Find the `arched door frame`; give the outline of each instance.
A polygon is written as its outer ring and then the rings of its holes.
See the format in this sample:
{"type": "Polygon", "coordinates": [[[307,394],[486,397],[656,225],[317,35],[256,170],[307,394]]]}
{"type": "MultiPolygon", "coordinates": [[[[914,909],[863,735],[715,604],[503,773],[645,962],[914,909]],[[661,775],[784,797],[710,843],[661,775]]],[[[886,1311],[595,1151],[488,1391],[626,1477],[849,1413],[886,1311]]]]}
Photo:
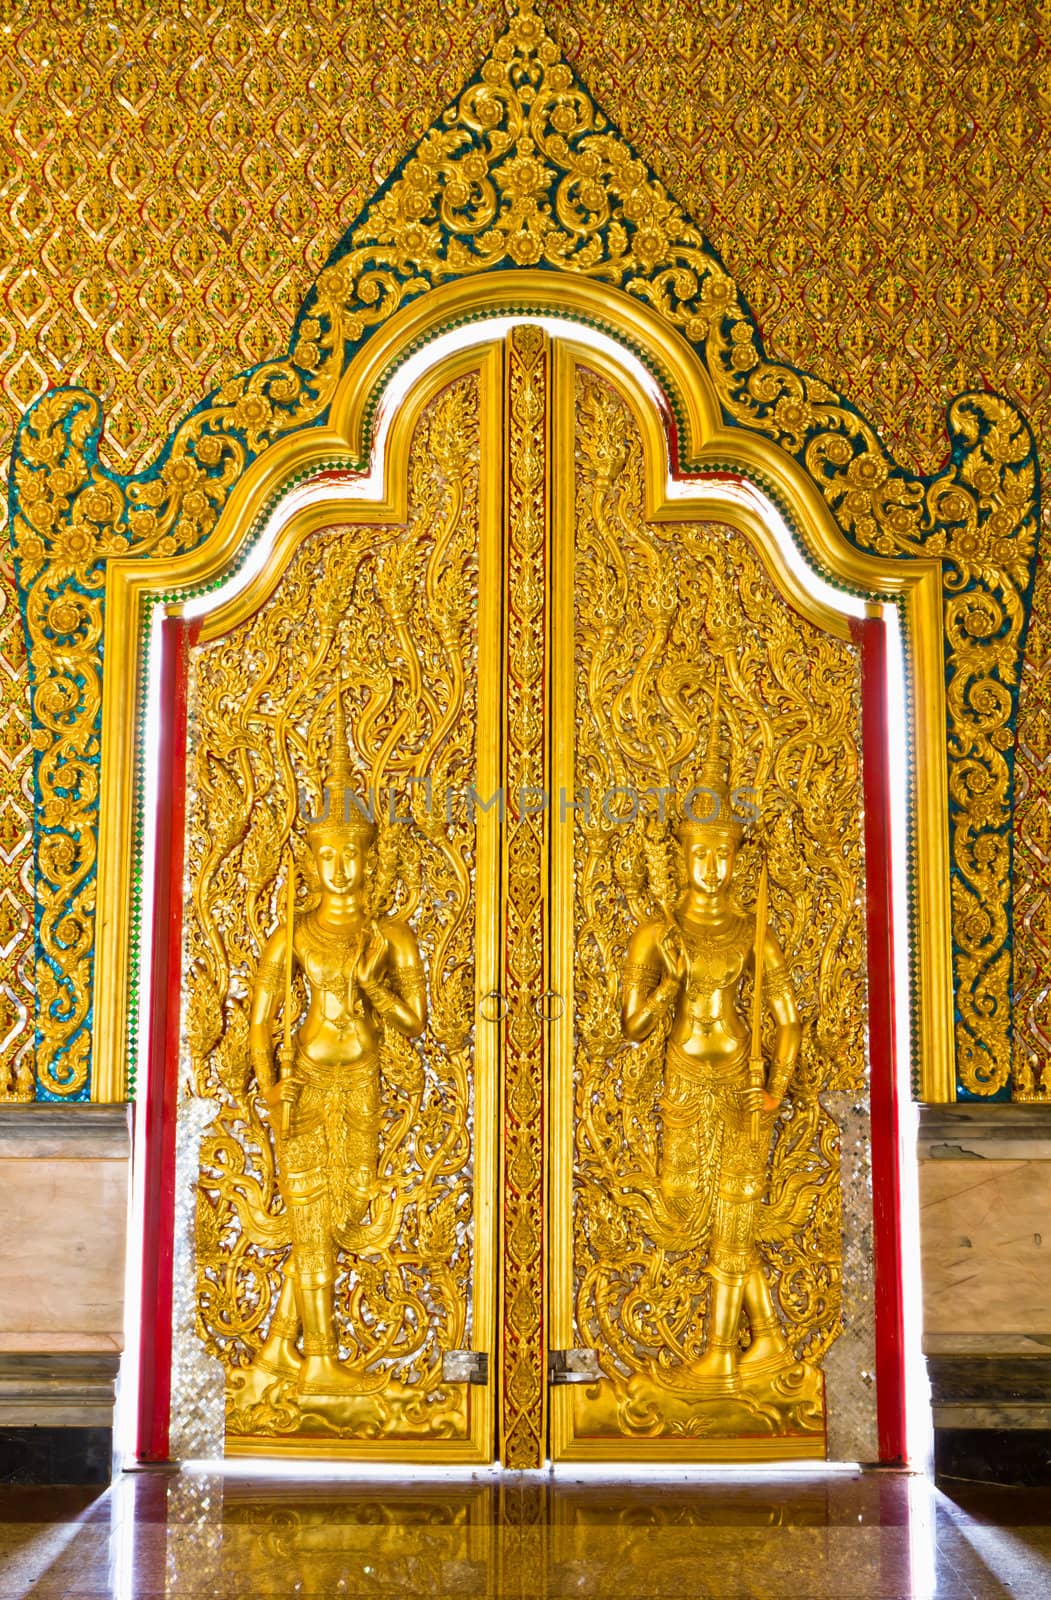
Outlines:
{"type": "MultiPolygon", "coordinates": [[[[916,748],[942,757],[921,761],[911,830],[920,881],[927,875],[925,928],[947,933],[947,918],[929,914],[948,889],[944,826],[919,828],[917,818],[944,816],[944,710],[941,659],[940,571],[935,561],[888,562],[861,554],[846,543],[810,479],[776,444],[722,426],[708,379],[691,348],[625,297],[571,278],[565,296],[551,274],[514,274],[511,282],[457,284],[407,308],[384,330],[382,351],[366,345],[341,382],[327,426],[287,438],[264,452],[236,487],[209,541],[193,554],[167,562],[113,561],[107,583],[107,638],[111,661],[130,663],[141,656],[148,617],[156,607],[176,624],[220,606],[228,622],[256,608],[275,583],[291,552],[310,532],[350,511],[378,520],[404,516],[405,474],[399,468],[428,373],[453,343],[463,352],[464,366],[478,364],[478,345],[515,321],[546,320],[551,330],[586,347],[632,391],[642,427],[650,517],[669,518],[699,509],[740,529],[761,552],[783,588],[805,610],[821,609],[787,543],[793,541],[809,571],[853,594],[899,602],[906,622],[916,748]],[[415,404],[399,405],[411,390],[415,404]]],[[[133,673],[117,670],[107,673],[104,705],[95,1084],[114,1087],[127,1059],[127,1031],[132,1012],[133,844],[139,716],[133,673]]],[[[170,1233],[172,1169],[170,1085],[158,1084],[155,1065],[145,1091],[139,1215],[156,1269],[143,1300],[154,1320],[171,1314],[170,1233]]],[[[921,1020],[938,1013],[937,973],[952,1010],[948,952],[920,954],[921,1020]]],[[[154,1344],[149,1414],[158,1417],[157,1366],[166,1353],[154,1344]]],[[[174,656],[164,663],[171,689],[179,673],[174,656]]],[[[163,916],[153,937],[164,938],[163,916]]]]}
{"type": "Polygon", "coordinates": [[[216,585],[277,534],[286,549],[349,501],[359,505],[363,485],[382,479],[377,514],[394,515],[404,490],[395,482],[384,402],[402,368],[457,329],[467,348],[476,325],[500,316],[521,320],[548,318],[595,331],[623,347],[654,380],[649,396],[665,411],[665,426],[644,432],[652,515],[675,515],[657,508],[657,485],[723,485],[725,519],[745,532],[765,500],[818,577],[858,596],[901,604],[914,784],[910,824],[914,923],[912,983],[913,1057],[927,1099],[953,1098],[953,1004],[945,752],[946,738],[941,566],[935,559],[887,559],[864,554],[846,541],[811,477],[772,440],[723,423],[711,379],[682,336],[625,294],[567,275],[525,270],[452,283],[403,308],[358,353],[339,382],[327,424],[285,436],[263,452],[237,481],[209,539],[188,555],[162,560],[113,559],[108,565],[106,595],[107,671],[103,693],[95,1006],[91,1081],[93,1099],[121,1099],[127,1082],[127,1028],[131,1002],[129,975],[139,662],[146,610],[162,596],[168,609],[216,585]],[[729,486],[736,480],[758,496],[753,518],[729,486]]]}

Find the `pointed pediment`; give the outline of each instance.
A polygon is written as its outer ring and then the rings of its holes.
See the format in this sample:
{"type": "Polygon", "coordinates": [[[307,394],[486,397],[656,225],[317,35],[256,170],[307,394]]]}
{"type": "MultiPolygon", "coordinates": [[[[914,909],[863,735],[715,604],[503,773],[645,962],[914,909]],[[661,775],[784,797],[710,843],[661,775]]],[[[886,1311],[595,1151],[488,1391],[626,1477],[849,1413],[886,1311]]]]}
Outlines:
{"type": "Polygon", "coordinates": [[[238,476],[270,445],[289,433],[325,423],[341,378],[360,349],[403,308],[443,285],[512,271],[560,274],[608,288],[645,308],[694,348],[728,424],[761,434],[799,462],[819,487],[849,543],[881,555],[937,554],[987,564],[992,538],[1002,551],[1006,516],[1011,518],[1013,582],[1020,588],[1035,551],[1035,457],[1030,430],[1011,404],[987,393],[960,397],[949,411],[956,496],[928,499],[944,472],[926,480],[897,465],[869,423],[842,396],[812,375],[768,358],[743,298],[701,231],[597,105],[527,0],[523,0],[481,68],[372,198],[338,244],[303,303],[287,352],[227,381],[184,419],[152,468],[127,479],[98,466],[101,404],[82,390],[55,390],[27,412],[16,446],[11,528],[23,583],[32,582],[48,563],[47,463],[55,463],[61,431],[66,468],[91,477],[98,491],[79,537],[63,540],[68,560],[77,567],[108,556],[189,550],[208,536],[238,476]],[[977,452],[996,479],[961,480],[954,463],[977,452]]]}
{"type": "Polygon", "coordinates": [[[454,278],[503,269],[539,268],[580,274],[638,297],[673,323],[691,343],[704,343],[711,329],[744,328],[733,343],[738,363],[758,360],[748,320],[733,283],[699,229],[591,98],[530,6],[522,6],[478,73],[422,139],[346,233],[306,301],[291,351],[299,366],[312,370],[342,348],[343,359],[375,327],[411,298],[454,278]]]}

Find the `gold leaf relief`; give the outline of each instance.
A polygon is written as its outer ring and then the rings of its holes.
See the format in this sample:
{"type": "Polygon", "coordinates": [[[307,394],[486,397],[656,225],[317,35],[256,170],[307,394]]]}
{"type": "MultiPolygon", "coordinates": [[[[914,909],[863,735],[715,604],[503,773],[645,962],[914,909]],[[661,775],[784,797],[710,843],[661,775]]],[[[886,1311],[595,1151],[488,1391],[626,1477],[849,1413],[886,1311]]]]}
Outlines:
{"type": "MultiPolygon", "coordinates": [[[[254,972],[278,917],[282,854],[292,845],[305,911],[317,900],[318,885],[304,837],[301,809],[317,811],[331,734],[337,655],[343,664],[347,731],[362,801],[376,790],[377,845],[369,854],[371,914],[408,917],[421,947],[433,1003],[433,1024],[416,1044],[387,1028],[381,1048],[382,1118],[378,1188],[367,1220],[350,1230],[336,1293],[341,1357],[372,1375],[374,1392],[344,1429],[402,1436],[460,1436],[465,1423],[462,1393],[441,1384],[441,1352],[469,1346],[471,1333],[474,941],[474,828],[422,803],[406,779],[428,776],[438,797],[474,770],[476,737],[479,423],[477,382],[466,378],[443,389],[424,412],[409,450],[409,517],[404,526],[328,528],[306,538],[271,595],[251,619],[192,653],[190,685],[191,750],[186,865],[190,894],[184,945],[184,1033],[196,1092],[216,1098],[220,1108],[203,1142],[198,1194],[197,1321],[202,1342],[230,1374],[245,1368],[259,1351],[275,1314],[290,1235],[279,1192],[269,1121],[249,1066],[246,1003],[254,972]]],[[[275,1396],[231,1417],[233,1430],[286,1436],[304,1425],[292,1395],[275,1396]]]]}
{"type": "MultiPolygon", "coordinates": [[[[864,876],[860,762],[860,660],[856,645],[819,632],[780,597],[747,539],[718,523],[646,523],[641,441],[626,405],[609,382],[583,371],[578,378],[576,509],[576,613],[576,787],[592,795],[591,813],[575,829],[575,1190],[573,1222],[577,1344],[594,1348],[619,1400],[617,1429],[660,1432],[659,1412],[635,1415],[632,1383],[701,1356],[707,1293],[704,1246],[677,1233],[659,1205],[663,1033],[632,1046],[620,1030],[620,986],[628,940],[636,925],[668,913],[682,892],[681,860],[653,793],[670,788],[669,812],[698,779],[707,744],[714,677],[721,670],[723,713],[730,731],[731,787],[753,789],[759,824],[740,850],[735,881],[750,912],[759,859],[768,863],[771,916],[797,996],[804,1041],[774,1143],[759,1231],[761,1253],[791,1347],[799,1358],[817,1362],[839,1332],[841,1237],[838,1130],[819,1100],[827,1089],[863,1092],[866,1081],[864,876]],[[596,801],[616,784],[644,797],[637,816],[618,825],[596,801]]],[[[670,1409],[667,1429],[688,1426],[670,1409]]]]}

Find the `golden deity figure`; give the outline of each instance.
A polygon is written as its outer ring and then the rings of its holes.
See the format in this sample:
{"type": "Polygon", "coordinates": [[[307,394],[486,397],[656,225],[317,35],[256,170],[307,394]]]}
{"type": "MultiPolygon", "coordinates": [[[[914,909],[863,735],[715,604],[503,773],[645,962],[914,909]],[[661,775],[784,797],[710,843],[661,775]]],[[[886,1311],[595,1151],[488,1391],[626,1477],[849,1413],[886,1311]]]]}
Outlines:
{"type": "Polygon", "coordinates": [[[286,913],[265,947],[256,973],[251,1004],[249,1043],[253,1071],[270,1113],[280,1188],[289,1219],[291,1243],[278,1302],[264,1345],[240,1376],[238,1406],[261,1400],[277,1381],[293,1382],[300,1406],[324,1409],[324,1398],[357,1395],[375,1386],[360,1368],[338,1359],[335,1284],[341,1236],[367,1219],[377,1180],[381,1120],[380,1037],[383,1026],[415,1038],[426,1026],[426,980],[416,936],[404,918],[372,918],[367,904],[366,873],[375,830],[355,797],[340,686],[338,682],[329,777],[320,816],[307,820],[306,835],[320,884],[320,898],[312,910],[294,911],[294,888],[288,888],[286,913]],[[291,1030],[291,981],[297,969],[305,980],[310,1003],[294,1037],[291,1030]],[[285,1009],[285,1040],[275,1069],[274,1026],[282,1003],[285,1009]]]}
{"type": "Polygon", "coordinates": [[[774,1119],[791,1078],[802,1038],[793,986],[780,945],[766,917],[766,870],[761,875],[756,917],[742,913],[732,890],[736,852],[745,830],[732,808],[727,762],[721,750],[719,687],[717,682],[709,744],[698,792],[708,797],[709,809],[698,821],[687,815],[678,828],[687,877],[686,891],[672,912],[638,927],[630,940],[624,979],[622,1022],[629,1039],[642,1042],[662,1023],[668,1026],[665,1054],[659,1182],[665,1210],[688,1247],[706,1247],[710,1295],[704,1352],[678,1374],[684,1385],[700,1393],[732,1393],[752,1379],[763,1379],[793,1364],[757,1250],[757,1227],[766,1183],[774,1119]],[[761,1007],[765,999],[775,1018],[772,1060],[767,1070],[760,1049],[761,1007]],[[737,999],[741,980],[751,966],[755,991],[750,1027],[737,999]],[[742,1306],[747,1313],[751,1340],[742,1354],[740,1347],[742,1306]]]}

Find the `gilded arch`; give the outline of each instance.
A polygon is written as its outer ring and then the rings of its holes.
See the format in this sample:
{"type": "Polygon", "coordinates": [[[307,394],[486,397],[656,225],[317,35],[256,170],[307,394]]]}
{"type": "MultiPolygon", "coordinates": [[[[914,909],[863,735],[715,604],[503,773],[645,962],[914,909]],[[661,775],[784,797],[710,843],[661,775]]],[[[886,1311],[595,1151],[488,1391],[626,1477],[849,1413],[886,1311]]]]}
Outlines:
{"type": "Polygon", "coordinates": [[[248,527],[271,465],[290,473],[353,460],[368,438],[371,414],[355,387],[370,366],[378,373],[416,308],[443,309],[446,323],[508,298],[591,302],[596,320],[658,326],[663,354],[690,353],[699,381],[693,405],[670,383],[681,469],[727,466],[794,487],[838,548],[840,565],[882,560],[880,581],[860,585],[890,595],[931,574],[943,587],[941,656],[912,654],[917,681],[937,669],[945,684],[953,995],[955,1030],[918,1086],[925,1098],[1005,1093],[1011,1072],[1011,834],[1014,732],[1020,664],[1034,570],[1039,485],[1033,440],[1026,422],[1008,402],[987,392],[960,396],[949,409],[950,456],[941,473],[922,479],[897,466],[866,421],[828,385],[765,358],[757,330],[728,275],[701,235],[596,106],[525,3],[481,69],[349,229],[306,300],[285,357],[264,363],[223,386],[187,416],[150,470],[126,479],[100,464],[101,403],[83,390],[59,389],[44,396],[25,417],[16,442],[11,488],[12,536],[28,640],[34,730],[38,1096],[47,1099],[122,1098],[127,1088],[113,1067],[94,1069],[99,832],[115,825],[100,813],[103,700],[111,691],[103,656],[127,676],[134,658],[112,650],[113,600],[121,587],[163,593],[174,583],[208,581],[233,551],[234,530],[248,527]]]}

